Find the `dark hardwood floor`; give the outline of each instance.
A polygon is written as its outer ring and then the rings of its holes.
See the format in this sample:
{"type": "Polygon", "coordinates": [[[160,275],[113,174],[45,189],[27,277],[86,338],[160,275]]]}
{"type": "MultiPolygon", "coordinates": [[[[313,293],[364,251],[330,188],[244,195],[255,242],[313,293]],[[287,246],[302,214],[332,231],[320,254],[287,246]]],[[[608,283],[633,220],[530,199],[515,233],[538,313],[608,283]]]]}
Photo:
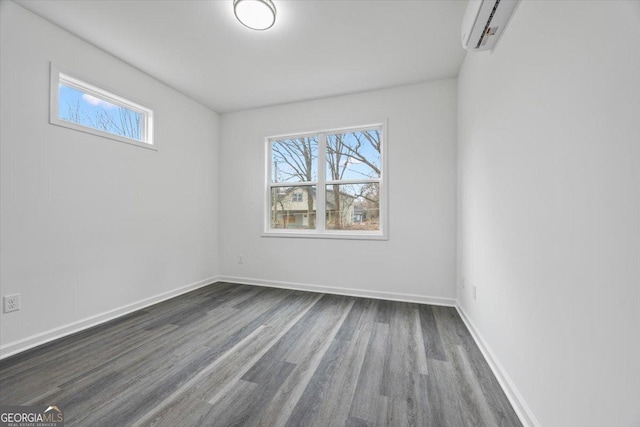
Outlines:
{"type": "Polygon", "coordinates": [[[345,426],[517,426],[521,424],[487,364],[455,309],[451,308],[221,283],[217,283],[18,355],[0,362],[0,405],[57,405],[64,410],[66,426],[115,426],[138,425],[187,426],[345,426]]]}

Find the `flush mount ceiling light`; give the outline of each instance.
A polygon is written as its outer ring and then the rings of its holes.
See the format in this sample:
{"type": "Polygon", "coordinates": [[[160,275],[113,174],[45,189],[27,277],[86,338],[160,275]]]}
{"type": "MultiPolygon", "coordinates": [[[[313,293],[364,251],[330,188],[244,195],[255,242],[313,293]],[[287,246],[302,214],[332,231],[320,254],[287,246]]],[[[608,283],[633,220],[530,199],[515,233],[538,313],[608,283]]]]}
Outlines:
{"type": "Polygon", "coordinates": [[[234,0],[234,12],[236,17],[242,24],[251,29],[258,30],[265,30],[271,27],[275,22],[276,12],[276,8],[271,0],[234,0]]]}

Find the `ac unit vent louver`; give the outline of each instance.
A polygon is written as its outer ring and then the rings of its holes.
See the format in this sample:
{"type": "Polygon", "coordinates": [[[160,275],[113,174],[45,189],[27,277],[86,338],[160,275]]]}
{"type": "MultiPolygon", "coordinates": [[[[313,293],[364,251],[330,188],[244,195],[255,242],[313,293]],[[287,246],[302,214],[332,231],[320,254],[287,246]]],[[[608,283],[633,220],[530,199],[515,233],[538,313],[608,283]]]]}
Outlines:
{"type": "Polygon", "coordinates": [[[470,0],[463,21],[461,34],[462,36],[462,44],[465,49],[472,51],[477,51],[492,50],[500,38],[508,22],[516,8],[520,0],[470,0]]]}

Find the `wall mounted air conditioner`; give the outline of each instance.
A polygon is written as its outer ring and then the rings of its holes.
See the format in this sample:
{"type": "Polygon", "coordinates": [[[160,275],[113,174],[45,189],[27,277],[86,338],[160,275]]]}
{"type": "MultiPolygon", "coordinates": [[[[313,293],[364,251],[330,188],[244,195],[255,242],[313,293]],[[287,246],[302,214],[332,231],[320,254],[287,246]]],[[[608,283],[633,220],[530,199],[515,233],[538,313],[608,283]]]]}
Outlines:
{"type": "Polygon", "coordinates": [[[477,51],[492,50],[500,38],[509,20],[521,0],[470,0],[463,20],[461,33],[462,37],[462,44],[464,48],[470,51],[477,51]]]}

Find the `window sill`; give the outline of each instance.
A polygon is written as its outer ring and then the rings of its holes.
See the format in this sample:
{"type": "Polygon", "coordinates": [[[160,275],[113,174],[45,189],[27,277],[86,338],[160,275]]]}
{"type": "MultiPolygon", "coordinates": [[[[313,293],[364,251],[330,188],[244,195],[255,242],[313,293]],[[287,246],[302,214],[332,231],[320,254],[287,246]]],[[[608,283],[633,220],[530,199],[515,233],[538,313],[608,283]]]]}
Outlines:
{"type": "Polygon", "coordinates": [[[155,151],[158,151],[157,147],[153,144],[135,140],[129,138],[123,137],[106,132],[80,125],[60,119],[54,118],[50,118],[50,124],[78,131],[100,137],[124,143],[155,151]]]}
{"type": "Polygon", "coordinates": [[[323,239],[361,240],[380,240],[385,241],[389,239],[386,235],[378,233],[359,233],[331,232],[327,231],[320,233],[293,231],[279,231],[275,232],[265,232],[261,235],[262,237],[289,238],[300,238],[323,239]]]}

